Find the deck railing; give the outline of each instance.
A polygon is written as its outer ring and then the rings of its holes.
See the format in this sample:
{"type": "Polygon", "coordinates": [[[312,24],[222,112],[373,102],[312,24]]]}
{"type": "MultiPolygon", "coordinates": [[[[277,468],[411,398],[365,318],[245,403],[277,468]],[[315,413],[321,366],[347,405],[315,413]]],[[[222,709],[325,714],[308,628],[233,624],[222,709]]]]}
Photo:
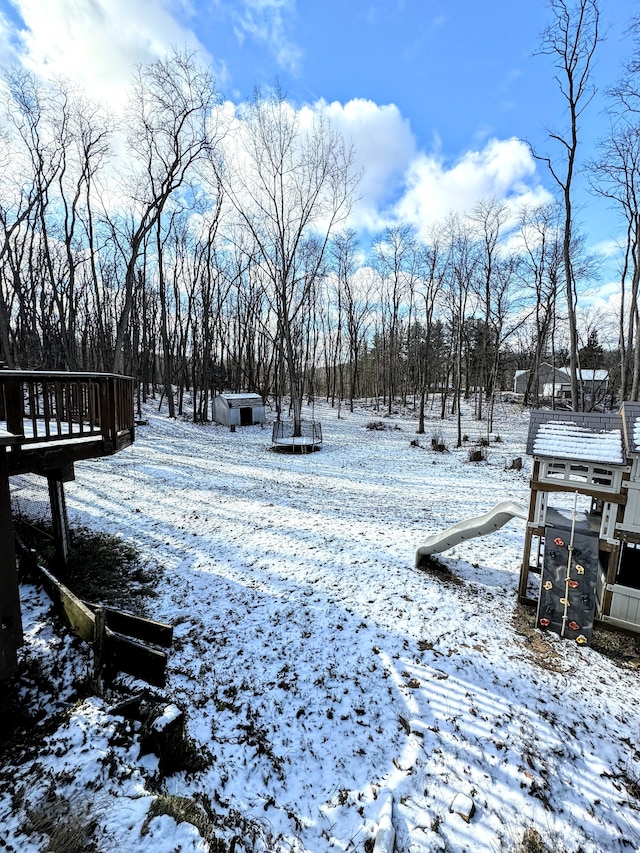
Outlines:
{"type": "Polygon", "coordinates": [[[29,446],[44,443],[89,439],[102,440],[104,454],[115,452],[121,444],[133,439],[134,419],[133,378],[113,374],[0,370],[0,427],[19,438],[18,444],[26,450],[29,446]]]}

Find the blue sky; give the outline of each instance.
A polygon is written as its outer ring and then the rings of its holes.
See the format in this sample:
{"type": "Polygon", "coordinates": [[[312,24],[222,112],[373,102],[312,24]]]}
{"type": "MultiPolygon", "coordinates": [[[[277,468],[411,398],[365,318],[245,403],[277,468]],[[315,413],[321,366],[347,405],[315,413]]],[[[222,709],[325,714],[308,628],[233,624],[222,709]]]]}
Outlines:
{"type": "MultiPolygon", "coordinates": [[[[563,126],[563,104],[548,57],[535,55],[550,10],[542,0],[243,0],[0,0],[0,51],[5,63],[21,62],[44,76],[59,72],[83,83],[90,91],[116,104],[122,99],[133,65],[160,56],[173,45],[194,47],[213,68],[221,95],[237,103],[251,96],[255,86],[265,89],[278,80],[292,102],[325,111],[354,144],[365,173],[356,225],[371,232],[403,217],[423,225],[453,209],[469,209],[478,198],[491,195],[531,203],[544,198],[552,184],[543,166],[532,159],[523,140],[529,140],[540,152],[548,152],[547,128],[563,126]]],[[[631,54],[632,43],[622,35],[638,5],[628,0],[601,0],[602,27],[608,38],[599,48],[594,78],[601,91],[585,117],[582,135],[585,156],[594,154],[594,143],[607,129],[603,92],[620,74],[623,59],[631,54]]],[[[601,245],[617,236],[615,224],[602,202],[582,194],[582,218],[591,245],[601,245]]]]}

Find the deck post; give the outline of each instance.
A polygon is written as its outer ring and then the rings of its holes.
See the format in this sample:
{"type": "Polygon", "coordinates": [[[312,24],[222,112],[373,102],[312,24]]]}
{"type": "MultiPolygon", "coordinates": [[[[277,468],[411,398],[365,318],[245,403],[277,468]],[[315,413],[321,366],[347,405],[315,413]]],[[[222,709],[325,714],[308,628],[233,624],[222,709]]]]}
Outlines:
{"type": "Polygon", "coordinates": [[[47,474],[50,502],[57,563],[63,567],[67,567],[69,556],[69,528],[63,480],[63,472],[57,471],[47,474]]]}
{"type": "Polygon", "coordinates": [[[100,425],[104,444],[105,452],[109,454],[113,453],[115,449],[115,414],[114,407],[115,403],[113,391],[114,385],[108,380],[101,383],[99,393],[99,411],[100,425]]]}
{"type": "Polygon", "coordinates": [[[24,402],[22,390],[22,383],[16,376],[10,377],[3,377],[5,412],[6,423],[8,432],[17,435],[24,435],[24,430],[23,414],[24,406],[24,402]]]}
{"type": "Polygon", "coordinates": [[[17,648],[23,644],[23,636],[17,572],[14,535],[12,519],[6,447],[11,440],[3,441],[0,437],[0,544],[1,555],[0,566],[0,680],[11,676],[17,667],[17,648]]]}

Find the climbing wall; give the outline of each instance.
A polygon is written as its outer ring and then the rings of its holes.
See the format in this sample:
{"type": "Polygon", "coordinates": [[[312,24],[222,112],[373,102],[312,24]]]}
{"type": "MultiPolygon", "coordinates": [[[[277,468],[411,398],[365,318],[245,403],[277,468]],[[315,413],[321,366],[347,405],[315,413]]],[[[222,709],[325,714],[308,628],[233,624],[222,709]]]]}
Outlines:
{"type": "Polygon", "coordinates": [[[590,644],[595,614],[597,576],[599,569],[598,552],[599,538],[597,532],[577,529],[573,533],[573,550],[570,549],[572,533],[571,528],[548,526],[545,530],[544,558],[537,618],[538,626],[581,644],[590,644]]]}

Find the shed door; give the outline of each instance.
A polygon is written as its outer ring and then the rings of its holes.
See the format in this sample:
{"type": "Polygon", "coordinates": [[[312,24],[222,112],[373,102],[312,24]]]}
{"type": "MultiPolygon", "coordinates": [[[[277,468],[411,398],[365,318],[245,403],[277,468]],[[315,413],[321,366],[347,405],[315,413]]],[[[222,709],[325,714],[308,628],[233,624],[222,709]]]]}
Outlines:
{"type": "Polygon", "coordinates": [[[240,425],[242,426],[253,425],[252,407],[240,407],[240,425]]]}

